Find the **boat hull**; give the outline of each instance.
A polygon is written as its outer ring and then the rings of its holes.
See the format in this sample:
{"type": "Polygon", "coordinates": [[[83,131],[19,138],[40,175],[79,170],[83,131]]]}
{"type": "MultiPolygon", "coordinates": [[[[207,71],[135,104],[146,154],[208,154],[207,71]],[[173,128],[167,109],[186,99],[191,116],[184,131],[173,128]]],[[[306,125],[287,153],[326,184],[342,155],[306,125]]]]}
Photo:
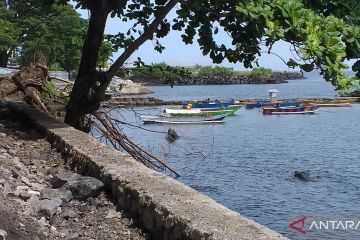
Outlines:
{"type": "Polygon", "coordinates": [[[223,121],[226,116],[224,115],[219,115],[221,116],[208,117],[204,117],[184,118],[177,118],[165,116],[159,116],[155,117],[151,116],[146,116],[142,117],[143,123],[146,124],[153,124],[157,123],[158,124],[208,124],[223,123],[223,121]]]}
{"type": "Polygon", "coordinates": [[[263,114],[266,115],[289,115],[308,114],[313,114],[317,112],[318,112],[318,106],[316,105],[306,105],[308,106],[290,107],[267,107],[263,108],[263,114]]]}
{"type": "Polygon", "coordinates": [[[259,102],[251,103],[246,104],[245,108],[248,109],[252,109],[268,107],[296,107],[304,105],[302,101],[286,102],[279,102],[261,101],[257,101],[259,102]]]}
{"type": "Polygon", "coordinates": [[[199,116],[206,117],[224,115],[232,115],[242,107],[240,106],[230,106],[232,107],[224,108],[217,108],[211,109],[213,108],[199,109],[166,109],[165,108],[164,113],[170,114],[173,117],[195,117],[199,116]]]}
{"type": "Polygon", "coordinates": [[[321,104],[316,104],[320,107],[352,107],[352,104],[350,103],[325,103],[321,104]]]}
{"type": "Polygon", "coordinates": [[[234,103],[228,102],[211,102],[209,103],[192,103],[184,104],[183,107],[185,109],[192,109],[199,108],[203,109],[210,108],[226,108],[233,104],[234,103]]]}

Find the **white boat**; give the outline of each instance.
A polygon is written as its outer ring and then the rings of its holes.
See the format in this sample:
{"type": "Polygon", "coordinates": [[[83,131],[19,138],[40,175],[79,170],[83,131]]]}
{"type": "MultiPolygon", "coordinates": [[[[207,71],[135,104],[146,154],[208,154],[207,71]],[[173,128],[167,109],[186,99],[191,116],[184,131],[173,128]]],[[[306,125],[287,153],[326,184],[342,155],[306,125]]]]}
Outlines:
{"type": "Polygon", "coordinates": [[[155,123],[166,124],[210,124],[221,123],[225,122],[223,121],[226,116],[227,115],[222,115],[207,117],[201,117],[203,116],[190,118],[189,117],[181,118],[177,118],[171,117],[164,115],[166,116],[143,116],[141,117],[144,124],[151,124],[155,123]]]}

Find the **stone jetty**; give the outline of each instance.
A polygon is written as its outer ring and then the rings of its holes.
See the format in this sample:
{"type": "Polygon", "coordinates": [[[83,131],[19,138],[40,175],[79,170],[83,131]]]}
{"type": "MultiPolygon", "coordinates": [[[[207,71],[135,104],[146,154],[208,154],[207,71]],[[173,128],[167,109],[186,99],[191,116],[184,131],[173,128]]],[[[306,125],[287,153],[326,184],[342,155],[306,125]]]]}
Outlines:
{"type": "MultiPolygon", "coordinates": [[[[196,77],[197,76],[186,78],[179,78],[175,81],[175,85],[219,85],[242,84],[276,84],[287,83],[288,80],[292,80],[305,79],[302,73],[298,72],[275,72],[275,71],[266,76],[262,76],[254,74],[248,73],[248,74],[225,76],[219,76],[215,75],[196,77]]],[[[146,77],[142,76],[141,78],[130,78],[135,82],[140,82],[145,84],[154,85],[160,85],[164,84],[160,78],[150,77],[146,77]]]]}
{"type": "Polygon", "coordinates": [[[252,74],[239,76],[219,76],[197,77],[178,79],[176,82],[177,85],[219,85],[240,84],[276,84],[287,83],[287,80],[291,80],[304,79],[304,77],[301,73],[297,72],[273,72],[268,76],[260,76],[252,74]]]}

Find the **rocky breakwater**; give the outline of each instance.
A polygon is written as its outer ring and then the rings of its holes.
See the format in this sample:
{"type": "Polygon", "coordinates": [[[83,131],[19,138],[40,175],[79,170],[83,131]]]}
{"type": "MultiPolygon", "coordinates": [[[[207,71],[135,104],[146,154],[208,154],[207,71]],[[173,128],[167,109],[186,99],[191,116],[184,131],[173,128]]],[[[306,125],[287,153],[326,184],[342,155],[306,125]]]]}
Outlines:
{"type": "Polygon", "coordinates": [[[125,80],[118,77],[114,77],[111,82],[108,89],[107,88],[107,93],[111,95],[120,95],[118,94],[125,95],[136,95],[149,94],[154,92],[152,91],[141,84],[139,83],[135,83],[131,80],[125,80]]]}
{"type": "Polygon", "coordinates": [[[137,239],[146,239],[146,234],[140,230],[130,227],[132,220],[123,217],[122,213],[118,212],[103,190],[104,184],[98,179],[73,173],[64,164],[64,160],[60,154],[52,150],[51,146],[34,130],[20,130],[24,125],[19,125],[8,119],[3,119],[6,114],[0,107],[0,230],[0,239],[19,239],[23,240],[50,239],[137,239]]]}
{"type": "Polygon", "coordinates": [[[177,85],[218,85],[241,84],[276,84],[287,83],[287,80],[291,80],[304,79],[304,76],[299,72],[273,72],[267,76],[261,76],[253,74],[234,76],[213,76],[195,77],[179,79],[176,82],[177,85]]]}

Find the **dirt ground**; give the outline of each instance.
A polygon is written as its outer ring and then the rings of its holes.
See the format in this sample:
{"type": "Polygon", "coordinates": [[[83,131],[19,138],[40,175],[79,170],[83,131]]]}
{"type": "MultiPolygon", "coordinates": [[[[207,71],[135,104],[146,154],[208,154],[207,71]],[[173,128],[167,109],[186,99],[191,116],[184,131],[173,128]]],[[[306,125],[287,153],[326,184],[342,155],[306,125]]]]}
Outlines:
{"type": "MultiPolygon", "coordinates": [[[[62,187],[55,190],[54,179],[60,179],[56,176],[68,175],[70,179],[76,177],[64,164],[64,160],[60,154],[53,150],[44,137],[34,130],[23,128],[24,124],[13,121],[6,109],[0,106],[0,239],[12,240],[43,239],[97,239],[130,239],[139,240],[149,239],[146,233],[134,226],[133,222],[120,212],[116,208],[100,186],[93,192],[86,196],[86,200],[77,200],[74,194],[69,193],[69,188],[62,187]]],[[[98,180],[89,178],[88,182],[98,184],[98,180]]],[[[63,186],[74,184],[69,181],[63,186]]]]}

